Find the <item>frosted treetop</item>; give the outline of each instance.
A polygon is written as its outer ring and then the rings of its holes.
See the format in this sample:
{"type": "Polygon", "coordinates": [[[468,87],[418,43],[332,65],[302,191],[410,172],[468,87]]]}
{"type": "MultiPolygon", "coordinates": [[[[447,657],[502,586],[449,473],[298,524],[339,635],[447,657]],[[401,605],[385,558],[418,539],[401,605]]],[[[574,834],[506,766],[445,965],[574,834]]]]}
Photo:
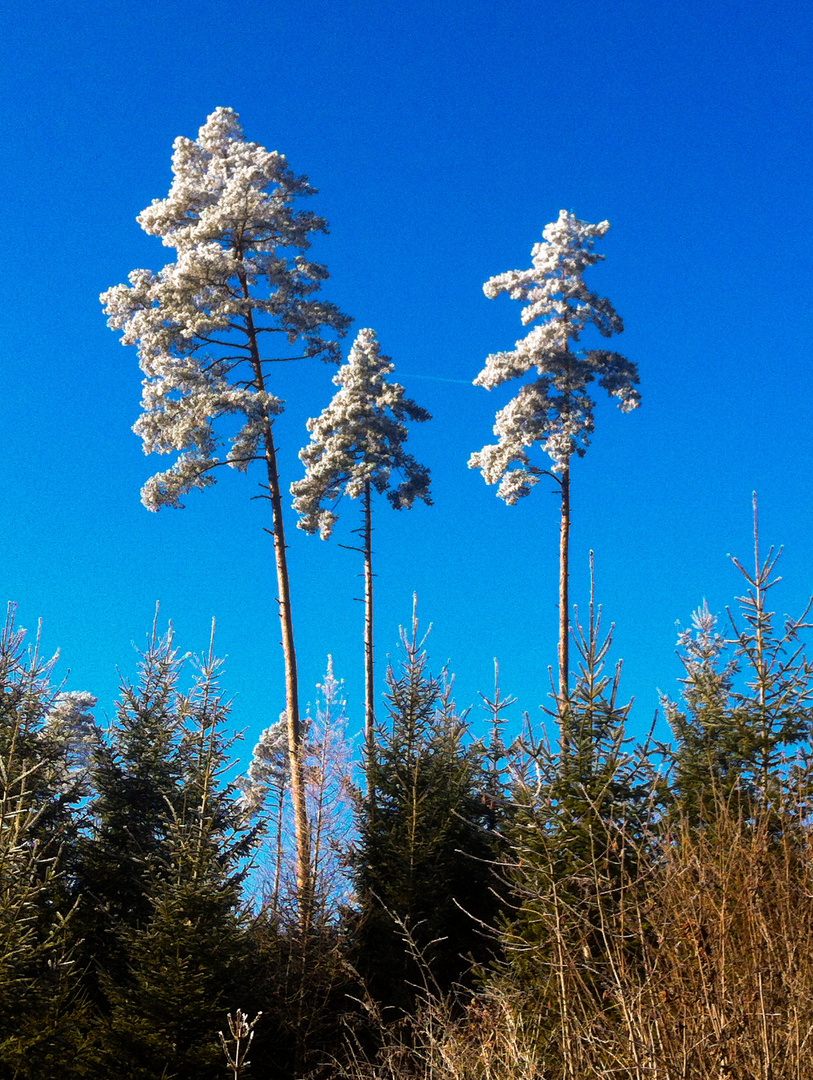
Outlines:
{"type": "Polygon", "coordinates": [[[487,484],[499,484],[497,494],[511,505],[528,493],[546,471],[532,462],[527,449],[538,443],[549,455],[554,473],[563,471],[573,454],[583,457],[594,429],[594,402],[586,390],[594,380],[616,400],[624,413],[640,404],[637,367],[620,354],[603,350],[574,350],[586,328],[592,325],[605,339],[623,330],[623,324],[609,300],[591,292],[583,282],[584,271],[605,257],[594,251],[594,241],[609,230],[609,223],[590,224],[561,209],[557,221],[545,226],[542,242],[532,248],[532,266],[526,270],[512,270],[489,279],[482,288],[489,299],[504,293],[524,304],[521,316],[523,325],[537,323],[526,337],[516,342],[514,350],[491,354],[474,383],[490,390],[535,368],[537,379],[524,385],[506,407],[497,413],[494,431],[499,441],[470,456],[469,467],[481,469],[487,484]]]}
{"type": "Polygon", "coordinates": [[[311,356],[339,361],[338,341],[351,321],[334,306],[315,297],[328,271],[305,257],[313,231],[326,232],[325,219],[294,209],[294,200],[315,194],[305,177],[296,177],[281,154],[246,140],[235,111],[220,107],[211,114],[195,139],[176,138],[172,163],[173,181],[167,198],[155,201],[136,218],[143,229],[176,251],[175,260],[157,273],[143,268],[130,272],[128,283],[115,286],[100,296],[111,328],[121,331],[123,345],[136,345],[144,375],[142,413],[134,428],[143,440],[145,453],[181,453],[172,468],[151,478],[141,493],[144,504],[153,511],[163,505],[179,506],[183,493],[213,484],[212,468],[221,463],[214,423],[221,415],[243,415],[245,423],[233,438],[225,462],[241,470],[258,455],[258,448],[284,404],[265,388],[268,363],[311,356]]]}
{"type": "Polygon", "coordinates": [[[295,508],[300,516],[299,527],[310,533],[319,532],[324,540],[330,536],[338,515],[324,503],[335,504],[343,494],[355,499],[363,494],[368,483],[379,493],[386,493],[391,504],[398,509],[411,507],[417,498],[431,505],[429,471],[404,450],[407,433],[406,421],[427,421],[430,414],[406,397],[404,387],[385,378],[395,370],[391,359],[381,354],[374,330],[362,329],[355,339],[347,361],[332,379],[340,388],[321,415],[306,422],[311,435],[309,444],[299,453],[306,470],[305,477],[291,485],[295,508]],[[403,478],[393,487],[391,483],[393,471],[403,478]]]}

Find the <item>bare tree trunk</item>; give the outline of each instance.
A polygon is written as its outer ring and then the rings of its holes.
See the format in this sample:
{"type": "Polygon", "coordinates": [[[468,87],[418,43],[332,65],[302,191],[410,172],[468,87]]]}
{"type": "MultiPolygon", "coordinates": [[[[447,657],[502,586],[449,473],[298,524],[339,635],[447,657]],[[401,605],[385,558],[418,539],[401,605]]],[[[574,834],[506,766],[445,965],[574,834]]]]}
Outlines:
{"type": "MultiPolygon", "coordinates": [[[[300,925],[304,936],[310,924],[312,910],[313,890],[304,772],[302,732],[299,713],[297,667],[292,622],[290,591],[280,486],[272,423],[270,419],[266,422],[263,438],[269,496],[272,506],[272,526],[278,589],[278,603],[285,671],[286,717],[296,851],[296,875],[300,925]]],[[[250,309],[246,316],[246,328],[254,375],[254,385],[259,392],[264,391],[264,378],[253,317],[250,309]]],[[[244,296],[248,299],[249,291],[245,274],[238,273],[244,296]]]]}
{"type": "MultiPolygon", "coordinates": [[[[569,557],[570,507],[570,454],[561,472],[561,495],[559,588],[558,697],[557,705],[559,715],[561,748],[564,753],[567,749],[569,741],[569,557]]],[[[567,388],[565,392],[565,401],[569,409],[570,361],[568,315],[564,314],[562,322],[564,352],[567,364],[567,388]]]]}
{"type": "Polygon", "coordinates": [[[567,714],[569,702],[569,541],[570,519],[570,470],[568,461],[563,468],[560,481],[561,487],[561,519],[560,524],[559,623],[558,662],[559,673],[558,686],[558,708],[560,720],[562,749],[566,750],[569,737],[567,714]]]}
{"type": "Polygon", "coordinates": [[[299,713],[297,669],[292,623],[290,593],[280,487],[272,429],[269,422],[265,436],[265,453],[272,510],[273,534],[278,588],[278,602],[285,670],[286,715],[296,850],[296,875],[300,922],[304,933],[310,924],[313,896],[309,836],[303,761],[303,739],[299,713]]]}
{"type": "Polygon", "coordinates": [[[374,662],[373,651],[373,597],[371,485],[369,479],[365,486],[363,511],[364,515],[363,535],[364,539],[365,621],[365,747],[369,812],[373,817],[375,810],[375,787],[374,778],[375,732],[374,690],[373,677],[374,662]]]}

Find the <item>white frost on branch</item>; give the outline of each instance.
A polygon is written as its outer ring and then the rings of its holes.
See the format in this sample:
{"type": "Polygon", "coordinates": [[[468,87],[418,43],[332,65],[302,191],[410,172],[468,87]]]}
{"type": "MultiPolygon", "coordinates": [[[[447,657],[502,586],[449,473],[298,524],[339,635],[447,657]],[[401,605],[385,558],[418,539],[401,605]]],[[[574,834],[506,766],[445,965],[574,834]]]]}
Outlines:
{"type": "Polygon", "coordinates": [[[282,155],[246,141],[235,111],[219,107],[209,116],[195,141],[180,137],[174,142],[173,181],[167,198],[155,201],[136,218],[143,229],[177,252],[175,260],[158,272],[135,269],[124,283],[101,294],[110,328],[121,331],[123,344],[137,346],[144,376],[141,416],[134,427],[147,453],[180,453],[173,467],[152,477],[142,490],[142,500],[149,509],[181,505],[182,495],[215,482],[211,470],[221,462],[214,422],[224,415],[242,416],[245,422],[233,437],[224,462],[241,471],[262,452],[274,417],[283,410],[283,402],[264,389],[268,363],[293,358],[290,348],[299,342],[298,355],[339,361],[338,342],[322,336],[324,328],[343,335],[350,320],[333,305],[314,298],[328,272],[305,257],[311,232],[326,232],[326,221],[309,212],[293,211],[293,200],[315,193],[305,177],[296,177],[282,155]],[[282,347],[262,355],[258,343],[270,340],[282,347]]]}
{"type": "Polygon", "coordinates": [[[321,415],[309,420],[310,442],[300,453],[307,474],[290,487],[299,516],[298,527],[309,533],[319,532],[323,539],[329,538],[337,518],[333,508],[343,494],[355,499],[363,494],[368,483],[376,492],[385,493],[395,509],[410,508],[417,498],[431,505],[429,471],[404,450],[408,433],[405,421],[427,421],[431,415],[405,396],[404,387],[385,378],[395,370],[391,359],[381,354],[374,330],[361,329],[344,364],[332,379],[340,388],[321,415]],[[400,474],[400,482],[392,486],[392,473],[400,474]]]}
{"type": "Polygon", "coordinates": [[[605,257],[593,251],[595,238],[604,236],[610,223],[588,224],[562,209],[556,222],[546,225],[542,241],[532,248],[532,267],[526,270],[514,270],[493,277],[483,286],[486,297],[493,298],[504,292],[525,304],[521,316],[523,325],[543,319],[513,350],[491,354],[474,383],[489,390],[536,369],[537,379],[524,385],[508,405],[497,413],[494,431],[499,441],[471,455],[469,468],[479,468],[488,484],[499,484],[497,494],[511,506],[528,493],[546,471],[532,462],[527,449],[539,443],[551,458],[553,472],[563,471],[573,453],[583,457],[593,432],[595,403],[586,390],[594,380],[627,412],[640,405],[637,366],[619,354],[603,350],[572,350],[571,343],[579,343],[582,332],[592,324],[604,338],[623,331],[623,323],[608,300],[589,291],[583,281],[583,271],[605,257]]]}
{"type": "Polygon", "coordinates": [[[289,772],[289,765],[286,712],[282,711],[278,722],[263,730],[257,743],[254,748],[246,776],[238,778],[237,785],[241,792],[240,801],[243,812],[247,818],[252,818],[264,807],[269,796],[273,792],[279,799],[287,787],[289,772]]]}
{"type": "Polygon", "coordinates": [[[84,780],[88,772],[93,752],[101,744],[101,738],[92,710],[97,704],[97,698],[88,692],[80,691],[59,692],[45,717],[40,736],[48,742],[60,761],[62,773],[60,783],[65,788],[84,780]]]}

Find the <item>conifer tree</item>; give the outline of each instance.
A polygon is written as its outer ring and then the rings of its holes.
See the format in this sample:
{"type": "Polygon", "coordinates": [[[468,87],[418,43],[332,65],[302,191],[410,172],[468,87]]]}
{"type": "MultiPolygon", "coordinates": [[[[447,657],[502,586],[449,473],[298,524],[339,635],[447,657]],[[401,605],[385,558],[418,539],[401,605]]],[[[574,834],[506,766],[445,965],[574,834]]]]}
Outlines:
{"type": "Polygon", "coordinates": [[[149,886],[150,869],[164,853],[172,813],[180,813],[183,796],[181,743],[184,726],[177,683],[183,662],[173,644],[172,633],[159,637],[156,625],[140,662],[138,684],[123,683],[115,717],[104,743],[97,748],[92,769],[93,798],[89,806],[93,824],[84,845],[79,879],[85,900],[81,914],[94,967],[106,987],[115,986],[123,979],[127,966],[126,932],[143,930],[152,914],[149,886]]]}
{"type": "Polygon", "coordinates": [[[774,574],[780,553],[772,548],[764,558],[760,555],[756,500],[754,496],[754,571],[748,571],[735,557],[732,561],[748,585],[745,595],[738,598],[740,615],[727,611],[732,636],[726,639],[716,631],[716,620],[705,603],[693,616],[692,628],[680,634],[678,641],[686,674],[683,680],[682,707],[665,697],[662,701],[677,744],[672,751],[675,793],[680,807],[693,824],[705,819],[720,798],[778,807],[791,780],[789,766],[809,740],[813,719],[813,664],[806,658],[802,634],[813,625],[808,620],[812,600],[798,618],[786,616],[781,630],[775,627],[775,613],[768,608],[768,595],[781,579],[774,574]]]}
{"type": "Polygon", "coordinates": [[[621,355],[601,349],[579,350],[570,347],[579,342],[583,331],[592,324],[604,338],[623,331],[623,324],[610,302],[587,289],[582,279],[585,270],[605,257],[593,251],[595,239],[607,233],[610,223],[588,224],[562,209],[557,221],[546,226],[542,242],[533,247],[531,269],[513,270],[491,278],[484,286],[486,297],[493,298],[504,292],[525,304],[522,314],[523,325],[542,320],[511,352],[492,353],[474,383],[490,390],[535,368],[538,378],[524,385],[507,406],[497,413],[494,431],[499,441],[471,455],[468,467],[480,469],[487,484],[499,483],[497,494],[510,506],[529,493],[543,475],[555,475],[561,492],[559,603],[558,694],[560,721],[567,737],[566,713],[569,673],[569,598],[570,465],[572,456],[583,457],[594,429],[594,402],[587,391],[594,380],[628,412],[640,404],[637,367],[621,355]],[[553,461],[550,472],[533,463],[527,449],[539,443],[553,461]]]}
{"type": "Polygon", "coordinates": [[[108,984],[110,1015],[103,1038],[109,1065],[125,1069],[135,1080],[170,1075],[182,1080],[213,1080],[223,1072],[217,1033],[242,990],[240,986],[241,963],[247,947],[241,921],[242,860],[250,853],[254,835],[242,826],[243,816],[233,791],[221,780],[232,741],[223,735],[229,711],[218,686],[219,663],[211,645],[190,695],[179,695],[176,714],[181,728],[178,743],[178,796],[165,802],[162,844],[144,862],[143,887],[149,914],[139,923],[120,927],[120,939],[126,953],[126,969],[116,984],[108,984]]]}
{"type": "MultiPolygon", "coordinates": [[[[535,781],[517,785],[515,811],[508,828],[514,851],[511,877],[517,913],[504,927],[507,969],[514,984],[561,1014],[556,1022],[566,1024],[569,994],[585,992],[600,998],[612,977],[612,962],[608,953],[620,943],[615,938],[624,891],[635,881],[640,853],[647,842],[654,807],[662,793],[645,744],[632,752],[625,728],[631,704],[618,703],[621,663],[609,675],[605,670],[612,643],[612,627],[606,637],[601,635],[600,616],[592,596],[586,631],[577,623],[574,634],[579,664],[571,698],[571,731],[556,751],[532,740],[528,746],[534,768],[525,773],[535,781]]],[[[630,928],[620,948],[634,948],[635,936],[630,928]]]]}
{"type": "Polygon", "coordinates": [[[343,495],[362,499],[362,528],[365,592],[365,751],[368,773],[368,797],[372,798],[370,779],[375,748],[375,725],[373,664],[372,492],[385,493],[394,509],[411,508],[416,498],[431,505],[429,471],[405,451],[406,421],[425,422],[431,415],[405,396],[404,388],[386,378],[395,368],[390,358],[382,355],[373,329],[360,330],[345,364],[332,379],[341,388],[320,416],[308,421],[311,441],[300,453],[306,469],[305,477],[291,485],[295,508],[300,515],[299,528],[328,540],[337,518],[334,508],[343,495]],[[393,486],[393,472],[402,478],[393,486]]]}
{"type": "Polygon", "coordinates": [[[76,892],[72,854],[80,824],[77,803],[87,792],[84,782],[84,751],[96,736],[90,709],[96,702],[89,694],[64,694],[50,685],[55,657],[48,661],[39,654],[39,640],[29,653],[25,647],[25,631],[15,628],[12,605],[0,633],[0,1076],[25,1080],[54,1075],[79,1076],[78,1059],[85,1056],[86,1003],[81,992],[75,925],[76,892]]]}
{"type": "Polygon", "coordinates": [[[717,630],[718,620],[705,601],[692,615],[691,627],[680,632],[678,638],[679,655],[685,671],[680,705],[664,696],[661,704],[677,745],[671,752],[673,767],[670,787],[680,809],[693,825],[706,820],[717,800],[729,801],[741,784],[745,765],[739,719],[732,707],[733,682],[739,668],[737,657],[730,655],[728,642],[717,630]]]}
{"type": "Polygon", "coordinates": [[[491,951],[481,926],[492,921],[494,912],[493,839],[488,832],[487,774],[482,767],[482,746],[466,745],[467,725],[455,710],[448,679],[429,674],[426,654],[414,614],[410,635],[402,631],[403,662],[400,671],[388,670],[386,696],[391,726],[380,729],[374,769],[376,814],[360,818],[360,840],[353,866],[360,913],[353,934],[355,963],[374,998],[383,1005],[409,1010],[427,974],[444,992],[466,975],[473,959],[482,961],[491,951]]]}
{"type": "Polygon", "coordinates": [[[511,695],[503,698],[499,680],[499,664],[495,657],[494,664],[494,687],[493,698],[489,698],[481,692],[480,696],[488,716],[491,731],[487,742],[482,742],[483,756],[483,763],[486,770],[486,797],[490,812],[490,828],[497,829],[504,819],[509,805],[509,787],[511,768],[515,745],[507,746],[504,739],[504,729],[509,720],[503,713],[517,703],[517,698],[511,695]]]}
{"type": "Polygon", "coordinates": [[[180,453],[173,467],[150,478],[141,493],[147,509],[181,505],[183,494],[214,484],[214,470],[223,463],[244,472],[255,459],[263,462],[270,501],[285,672],[287,726],[298,851],[298,884],[303,925],[307,923],[310,891],[306,816],[295,649],[274,421],[284,405],[268,388],[269,363],[315,356],[337,361],[338,344],[324,332],[343,334],[350,320],[334,306],[315,297],[328,272],[305,256],[312,233],[327,231],[323,218],[293,209],[295,200],[315,194],[305,177],[296,177],[282,155],[247,141],[233,109],[217,108],[202,127],[197,140],[178,138],[174,145],[172,185],[167,199],[154,201],[137,219],[145,231],[176,251],[176,260],[157,273],[139,268],[129,275],[129,284],[118,285],[101,295],[110,327],[122,331],[122,343],[137,346],[143,375],[143,412],[135,426],[147,452],[180,453]],[[222,460],[214,424],[223,416],[241,416],[244,421],[222,460]]]}

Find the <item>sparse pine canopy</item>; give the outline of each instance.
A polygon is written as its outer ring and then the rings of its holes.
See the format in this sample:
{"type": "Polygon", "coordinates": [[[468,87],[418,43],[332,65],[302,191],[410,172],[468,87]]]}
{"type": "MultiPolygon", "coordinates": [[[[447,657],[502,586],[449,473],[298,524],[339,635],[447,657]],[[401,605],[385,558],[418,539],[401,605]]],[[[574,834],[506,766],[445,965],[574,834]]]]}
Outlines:
{"type": "Polygon", "coordinates": [[[294,211],[293,200],[316,193],[305,177],[294,176],[283,155],[246,141],[235,111],[220,107],[209,116],[196,141],[181,137],[174,142],[172,187],[167,198],[155,201],[136,218],[144,230],[176,250],[176,260],[157,273],[142,269],[131,271],[128,284],[117,285],[100,296],[112,329],[122,330],[122,344],[137,345],[143,373],[143,412],[134,428],[143,440],[145,453],[181,453],[173,467],[149,479],[142,492],[143,504],[155,511],[163,505],[179,506],[184,493],[213,484],[212,468],[220,463],[214,421],[225,414],[243,415],[245,422],[233,438],[225,461],[241,471],[256,457],[273,417],[282,411],[284,403],[264,388],[268,362],[305,356],[339,361],[338,343],[322,331],[342,334],[351,320],[315,295],[328,274],[324,267],[305,258],[312,232],[326,232],[326,221],[309,212],[294,211]],[[260,347],[270,333],[275,346],[268,352],[260,347]]]}
{"type": "Polygon", "coordinates": [[[319,532],[323,539],[328,539],[338,517],[332,508],[343,494],[355,499],[364,494],[368,483],[379,493],[386,493],[391,504],[398,509],[411,507],[417,498],[431,505],[429,471],[404,450],[404,444],[408,434],[405,421],[427,421],[431,415],[405,396],[404,387],[385,378],[395,370],[391,359],[380,354],[380,347],[373,329],[362,329],[357,336],[346,362],[332,379],[340,388],[320,417],[308,420],[311,441],[299,454],[306,467],[306,477],[292,484],[294,507],[301,517],[297,526],[309,533],[319,532]],[[401,475],[400,483],[392,485],[392,473],[401,475]]]}
{"type": "Polygon", "coordinates": [[[640,404],[637,366],[622,356],[605,350],[571,351],[570,343],[578,343],[584,329],[593,324],[604,338],[623,331],[623,323],[608,300],[589,291],[583,281],[583,271],[605,257],[593,251],[594,240],[607,232],[610,223],[588,224],[562,209],[557,221],[546,226],[543,241],[532,248],[532,267],[527,270],[513,270],[491,278],[484,286],[485,295],[492,299],[504,292],[523,303],[522,324],[538,323],[513,350],[490,355],[474,383],[490,390],[535,368],[538,378],[524,385],[507,406],[497,413],[494,431],[500,441],[471,455],[468,467],[481,469],[487,484],[499,483],[497,494],[511,506],[528,493],[545,472],[530,459],[527,448],[539,443],[552,459],[554,472],[562,472],[573,453],[583,457],[594,428],[594,402],[586,390],[593,381],[619,400],[619,407],[626,413],[640,404]]]}

